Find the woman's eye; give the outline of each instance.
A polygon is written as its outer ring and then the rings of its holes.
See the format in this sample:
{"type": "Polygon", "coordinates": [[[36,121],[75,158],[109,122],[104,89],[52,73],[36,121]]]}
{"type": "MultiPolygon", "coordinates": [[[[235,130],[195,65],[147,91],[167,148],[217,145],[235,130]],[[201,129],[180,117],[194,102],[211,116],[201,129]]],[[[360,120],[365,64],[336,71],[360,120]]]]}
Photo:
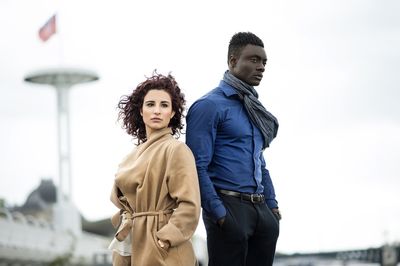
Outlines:
{"type": "Polygon", "coordinates": [[[146,105],[147,107],[151,107],[155,105],[152,103],[147,103],[146,105]]]}

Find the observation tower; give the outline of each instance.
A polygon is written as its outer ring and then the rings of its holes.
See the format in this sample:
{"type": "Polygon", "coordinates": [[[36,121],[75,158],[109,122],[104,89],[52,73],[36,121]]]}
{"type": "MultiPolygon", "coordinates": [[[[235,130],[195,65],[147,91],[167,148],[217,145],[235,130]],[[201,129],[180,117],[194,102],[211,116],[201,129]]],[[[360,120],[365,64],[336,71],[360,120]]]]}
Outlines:
{"type": "Polygon", "coordinates": [[[54,212],[54,224],[61,229],[69,229],[76,233],[81,232],[81,224],[79,214],[72,204],[72,188],[71,167],[70,144],[70,124],[69,101],[69,94],[70,90],[74,85],[96,81],[100,78],[94,72],[83,69],[73,68],[54,68],[30,73],[24,77],[24,81],[31,83],[42,85],[49,85],[56,90],[57,100],[57,107],[58,161],[59,163],[58,168],[59,178],[57,190],[57,203],[54,212]]]}

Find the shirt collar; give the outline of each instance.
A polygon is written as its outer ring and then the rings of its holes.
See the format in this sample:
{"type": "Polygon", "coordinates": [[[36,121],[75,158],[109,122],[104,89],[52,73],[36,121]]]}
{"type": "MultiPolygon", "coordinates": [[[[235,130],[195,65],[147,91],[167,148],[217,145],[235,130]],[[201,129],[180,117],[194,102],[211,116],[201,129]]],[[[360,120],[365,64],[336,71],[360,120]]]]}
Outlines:
{"type": "Polygon", "coordinates": [[[219,86],[223,92],[227,97],[230,97],[234,95],[238,95],[237,91],[231,86],[227,83],[225,81],[221,80],[219,86]]]}

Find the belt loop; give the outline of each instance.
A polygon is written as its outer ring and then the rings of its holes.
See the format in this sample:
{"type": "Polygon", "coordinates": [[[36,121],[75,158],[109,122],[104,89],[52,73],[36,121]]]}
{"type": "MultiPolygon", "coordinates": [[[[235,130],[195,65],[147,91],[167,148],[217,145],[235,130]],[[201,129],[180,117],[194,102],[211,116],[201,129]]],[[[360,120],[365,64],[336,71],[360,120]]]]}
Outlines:
{"type": "Polygon", "coordinates": [[[253,204],[254,202],[254,194],[250,194],[250,200],[253,204]]]}

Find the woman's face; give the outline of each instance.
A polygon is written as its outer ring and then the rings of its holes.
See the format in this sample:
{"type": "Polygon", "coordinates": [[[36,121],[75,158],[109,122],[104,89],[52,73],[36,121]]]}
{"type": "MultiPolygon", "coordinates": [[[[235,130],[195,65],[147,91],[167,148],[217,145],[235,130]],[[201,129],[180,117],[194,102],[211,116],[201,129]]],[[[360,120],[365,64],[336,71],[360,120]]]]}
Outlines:
{"type": "Polygon", "coordinates": [[[152,132],[168,127],[169,123],[171,119],[175,113],[172,109],[172,104],[170,95],[165,90],[159,89],[150,90],[145,96],[142,107],[141,112],[146,129],[147,136],[149,136],[152,132]]]}

